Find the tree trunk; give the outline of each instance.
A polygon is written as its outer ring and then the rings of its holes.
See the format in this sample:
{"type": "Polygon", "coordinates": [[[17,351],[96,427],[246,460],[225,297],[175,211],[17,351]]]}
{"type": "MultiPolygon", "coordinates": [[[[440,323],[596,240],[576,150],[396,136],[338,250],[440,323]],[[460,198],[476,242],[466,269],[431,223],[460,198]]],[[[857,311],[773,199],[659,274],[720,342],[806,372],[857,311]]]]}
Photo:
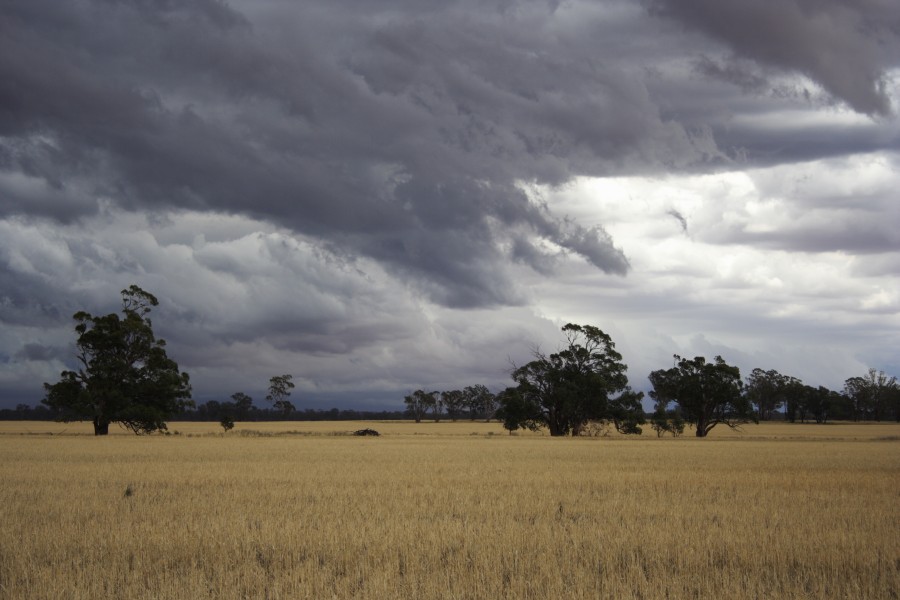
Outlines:
{"type": "Polygon", "coordinates": [[[566,436],[568,433],[568,428],[564,426],[564,425],[553,420],[548,423],[549,427],[549,431],[551,436],[566,436]]]}
{"type": "Polygon", "coordinates": [[[708,423],[705,417],[701,417],[696,424],[696,437],[706,437],[708,433],[708,423]]]}
{"type": "Polygon", "coordinates": [[[95,436],[108,435],[109,431],[109,421],[97,417],[93,421],[94,428],[94,432],[95,436]]]}

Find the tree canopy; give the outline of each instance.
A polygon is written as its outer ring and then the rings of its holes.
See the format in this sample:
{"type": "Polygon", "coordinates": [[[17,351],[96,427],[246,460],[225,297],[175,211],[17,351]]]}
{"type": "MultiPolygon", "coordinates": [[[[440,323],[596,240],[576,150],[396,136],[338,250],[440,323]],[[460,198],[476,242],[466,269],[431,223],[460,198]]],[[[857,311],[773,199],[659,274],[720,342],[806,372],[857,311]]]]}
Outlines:
{"type": "Polygon", "coordinates": [[[871,419],[878,421],[887,418],[894,418],[900,423],[900,384],[895,377],[870,367],[865,376],[848,378],[845,382],[844,394],[849,400],[854,420],[871,419]]]}
{"type": "Polygon", "coordinates": [[[296,407],[287,399],[291,394],[291,390],[295,388],[295,384],[293,383],[291,374],[285,374],[280,376],[274,376],[270,379],[269,392],[265,399],[274,405],[272,406],[277,410],[283,414],[289,414],[295,411],[296,407]]]}
{"type": "Polygon", "coordinates": [[[739,368],[729,365],[718,355],[712,363],[699,356],[691,360],[675,355],[676,365],[670,369],[653,371],[649,376],[654,389],[649,395],[656,400],[657,411],[664,411],[670,402],[678,403],[683,419],[695,427],[697,437],[704,437],[717,425],[721,423],[736,429],[742,423],[756,420],[750,401],[742,392],[742,383],[739,368]]]}
{"type": "Polygon", "coordinates": [[[770,419],[775,411],[785,405],[785,396],[784,392],[790,378],[783,375],[774,369],[766,371],[760,368],[755,368],[747,378],[747,382],[744,393],[756,409],[758,419],[764,421],[770,419]]]}
{"type": "Polygon", "coordinates": [[[435,396],[438,392],[429,392],[419,389],[404,398],[404,401],[407,406],[407,414],[415,419],[415,423],[419,423],[426,414],[430,407],[434,405],[435,401],[435,396]]]}
{"type": "Polygon", "coordinates": [[[611,421],[622,433],[640,433],[644,417],[640,400],[644,394],[629,389],[626,373],[627,368],[610,337],[596,326],[568,324],[561,329],[566,336],[566,348],[548,356],[536,351],[533,361],[513,370],[512,377],[517,385],[505,391],[499,396],[500,408],[497,415],[508,429],[547,427],[552,436],[577,434],[588,421],[611,421]]]}
{"type": "Polygon", "coordinates": [[[42,403],[59,412],[62,421],[89,420],[93,422],[95,435],[107,435],[110,423],[118,423],[138,434],[167,429],[165,421],[192,405],[189,374],[180,372],[177,363],[167,356],[164,340],[155,338],[149,314],[158,303],[157,298],[134,284],[122,292],[122,318],[116,312],[100,317],[81,310],[73,316],[76,321],[78,370],[62,371],[60,381],[54,384],[44,383],[46,396],[42,403]]]}

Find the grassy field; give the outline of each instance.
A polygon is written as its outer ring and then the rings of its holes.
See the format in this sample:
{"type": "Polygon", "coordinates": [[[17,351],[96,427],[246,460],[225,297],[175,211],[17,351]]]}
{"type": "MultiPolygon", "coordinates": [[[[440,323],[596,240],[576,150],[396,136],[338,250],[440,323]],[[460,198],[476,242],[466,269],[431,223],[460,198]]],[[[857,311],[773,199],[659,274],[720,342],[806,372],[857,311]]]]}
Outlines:
{"type": "Polygon", "coordinates": [[[556,439],[534,434],[510,436],[496,423],[244,423],[224,436],[216,424],[172,423],[179,435],[139,437],[123,433],[95,439],[84,424],[0,423],[0,598],[425,598],[899,598],[900,591],[900,424],[750,425],[740,433],[716,428],[709,439],[638,437],[556,439]],[[357,438],[344,433],[369,426],[385,434],[378,438],[357,438]]]}

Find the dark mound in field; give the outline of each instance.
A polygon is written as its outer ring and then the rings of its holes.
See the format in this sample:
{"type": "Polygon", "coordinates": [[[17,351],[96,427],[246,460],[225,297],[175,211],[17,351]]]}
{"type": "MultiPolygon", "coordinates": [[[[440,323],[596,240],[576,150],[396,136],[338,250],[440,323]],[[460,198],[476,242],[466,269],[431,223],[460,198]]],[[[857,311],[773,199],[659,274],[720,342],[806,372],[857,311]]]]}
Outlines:
{"type": "Polygon", "coordinates": [[[360,436],[381,436],[376,430],[367,428],[368,429],[363,429],[355,431],[353,435],[360,436]]]}

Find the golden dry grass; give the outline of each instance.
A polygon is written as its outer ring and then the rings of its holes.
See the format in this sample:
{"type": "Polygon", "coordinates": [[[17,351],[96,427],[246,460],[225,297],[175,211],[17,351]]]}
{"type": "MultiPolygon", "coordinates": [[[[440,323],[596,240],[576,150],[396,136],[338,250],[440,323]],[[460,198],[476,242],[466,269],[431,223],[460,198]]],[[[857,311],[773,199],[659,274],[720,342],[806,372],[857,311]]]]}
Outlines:
{"type": "Polygon", "coordinates": [[[900,581],[900,425],[749,425],[740,436],[717,428],[711,440],[656,438],[553,439],[537,435],[508,436],[497,424],[461,423],[305,423],[241,424],[237,427],[269,433],[303,431],[292,435],[219,435],[215,424],[170,424],[180,436],[82,435],[78,425],[0,423],[0,502],[4,523],[0,537],[0,598],[747,598],[897,598],[900,581]],[[378,439],[332,435],[367,426],[386,434],[378,439]]]}

